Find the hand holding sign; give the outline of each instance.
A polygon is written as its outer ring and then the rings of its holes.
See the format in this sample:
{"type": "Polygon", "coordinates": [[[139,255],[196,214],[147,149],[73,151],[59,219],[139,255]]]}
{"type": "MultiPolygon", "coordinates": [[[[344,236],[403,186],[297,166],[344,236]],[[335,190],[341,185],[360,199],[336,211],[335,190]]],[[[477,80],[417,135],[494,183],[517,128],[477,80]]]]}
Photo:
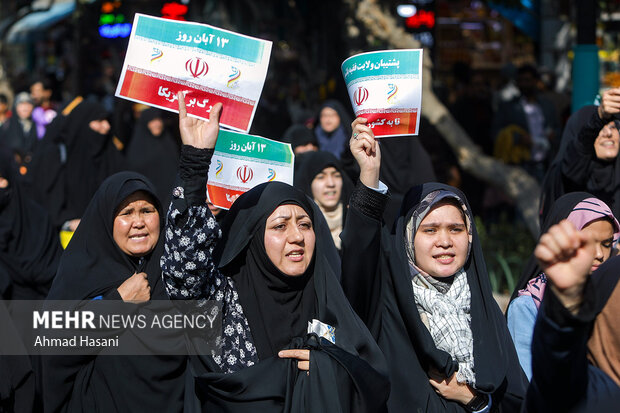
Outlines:
{"type": "Polygon", "coordinates": [[[371,128],[368,126],[366,118],[359,117],[353,121],[352,126],[353,135],[350,140],[350,149],[360,168],[360,180],[364,185],[374,188],[378,188],[381,157],[380,147],[371,128]]]}
{"type": "Polygon", "coordinates": [[[418,131],[422,92],[422,58],[423,54],[421,49],[405,49],[403,50],[389,50],[364,53],[353,56],[344,61],[342,65],[342,71],[348,90],[354,112],[358,117],[362,116],[367,119],[366,125],[373,130],[375,137],[417,135],[418,131]]]}
{"type": "Polygon", "coordinates": [[[178,92],[179,112],[179,125],[181,137],[183,144],[192,146],[201,149],[207,148],[211,149],[215,147],[219,130],[219,120],[222,107],[221,103],[216,103],[211,111],[208,122],[203,120],[188,116],[183,92],[178,92]]]}

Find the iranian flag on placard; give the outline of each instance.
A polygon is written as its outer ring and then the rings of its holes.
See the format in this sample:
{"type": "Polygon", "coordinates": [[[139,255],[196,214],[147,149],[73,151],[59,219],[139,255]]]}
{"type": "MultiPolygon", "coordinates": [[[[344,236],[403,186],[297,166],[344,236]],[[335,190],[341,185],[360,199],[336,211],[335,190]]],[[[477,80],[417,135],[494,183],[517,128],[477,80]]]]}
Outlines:
{"type": "Polygon", "coordinates": [[[279,142],[258,136],[248,135],[220,129],[208,176],[207,191],[209,199],[216,207],[228,209],[237,197],[255,186],[265,182],[278,181],[293,185],[294,157],[291,144],[279,142]]]}
{"type": "Polygon", "coordinates": [[[205,119],[209,118],[210,109],[217,102],[223,103],[224,107],[220,121],[221,125],[236,130],[247,132],[250,128],[265,80],[271,51],[271,42],[243,35],[203,24],[165,19],[140,14],[136,14],[119,83],[115,96],[168,110],[178,112],[177,92],[184,91],[188,114],[205,119]]]}

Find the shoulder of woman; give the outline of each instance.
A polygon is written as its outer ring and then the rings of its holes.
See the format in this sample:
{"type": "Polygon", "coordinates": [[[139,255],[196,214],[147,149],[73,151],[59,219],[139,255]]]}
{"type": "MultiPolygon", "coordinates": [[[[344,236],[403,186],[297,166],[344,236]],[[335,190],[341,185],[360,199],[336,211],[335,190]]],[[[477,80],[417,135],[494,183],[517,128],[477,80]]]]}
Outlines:
{"type": "Polygon", "coordinates": [[[509,304],[507,311],[508,319],[516,318],[520,318],[524,316],[536,317],[538,310],[535,304],[534,299],[530,296],[523,295],[516,298],[509,304]]]}

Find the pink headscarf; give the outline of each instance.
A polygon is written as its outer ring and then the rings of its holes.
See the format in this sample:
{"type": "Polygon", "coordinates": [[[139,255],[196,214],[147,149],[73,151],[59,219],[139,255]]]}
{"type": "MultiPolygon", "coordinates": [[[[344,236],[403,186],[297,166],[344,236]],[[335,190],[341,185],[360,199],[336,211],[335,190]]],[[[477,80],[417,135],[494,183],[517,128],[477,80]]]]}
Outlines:
{"type": "MultiPolygon", "coordinates": [[[[620,224],[613,214],[611,210],[606,203],[596,198],[587,198],[577,204],[567,218],[578,230],[581,230],[590,223],[599,219],[609,219],[613,227],[613,237],[614,245],[616,244],[620,235],[620,224]]],[[[532,297],[537,308],[538,309],[542,300],[546,286],[547,280],[545,273],[541,273],[536,277],[532,279],[527,283],[526,287],[518,292],[518,296],[528,295],[532,297]]]]}

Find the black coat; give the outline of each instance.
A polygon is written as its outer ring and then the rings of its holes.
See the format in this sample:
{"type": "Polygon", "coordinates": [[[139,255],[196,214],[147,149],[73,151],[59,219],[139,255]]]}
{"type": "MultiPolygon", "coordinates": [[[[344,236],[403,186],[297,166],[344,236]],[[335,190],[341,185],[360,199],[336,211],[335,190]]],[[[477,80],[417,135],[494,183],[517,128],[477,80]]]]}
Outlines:
{"type": "Polygon", "coordinates": [[[564,307],[551,289],[546,290],[539,312],[532,341],[532,377],[523,410],[531,413],[544,412],[577,412],[581,413],[598,412],[616,412],[620,403],[620,388],[612,379],[599,369],[588,363],[587,356],[587,344],[595,318],[601,311],[618,282],[620,271],[620,258],[614,257],[604,263],[589,279],[584,290],[584,297],[581,308],[577,315],[573,315],[564,307]]]}

